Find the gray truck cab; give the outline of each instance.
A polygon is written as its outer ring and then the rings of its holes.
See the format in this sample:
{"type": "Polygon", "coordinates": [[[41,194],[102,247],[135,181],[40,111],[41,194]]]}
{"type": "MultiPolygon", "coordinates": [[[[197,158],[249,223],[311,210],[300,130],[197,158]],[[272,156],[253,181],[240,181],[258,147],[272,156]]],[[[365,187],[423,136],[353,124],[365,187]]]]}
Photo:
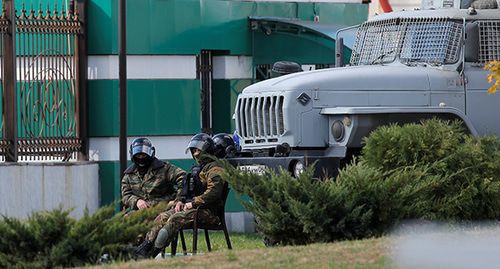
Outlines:
{"type": "Polygon", "coordinates": [[[247,87],[238,97],[234,117],[242,151],[241,156],[232,161],[244,169],[254,169],[283,167],[296,176],[305,166],[316,162],[316,175],[321,176],[335,176],[340,166],[360,151],[364,137],[383,124],[416,122],[426,118],[459,119],[472,135],[500,134],[500,94],[488,95],[487,71],[482,68],[490,60],[500,60],[500,10],[497,5],[483,9],[470,7],[466,8],[459,2],[459,8],[431,8],[420,10],[394,12],[376,16],[358,27],[349,66],[295,73],[263,81],[247,87]]]}

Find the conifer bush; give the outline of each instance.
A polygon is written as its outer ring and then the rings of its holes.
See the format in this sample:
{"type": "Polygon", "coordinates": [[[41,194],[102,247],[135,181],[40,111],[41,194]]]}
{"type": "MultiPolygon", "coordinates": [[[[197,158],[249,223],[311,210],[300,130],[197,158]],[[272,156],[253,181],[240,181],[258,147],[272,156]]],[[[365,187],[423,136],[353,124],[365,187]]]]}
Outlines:
{"type": "Polygon", "coordinates": [[[401,167],[416,165],[425,165],[447,157],[452,152],[462,145],[461,144],[466,135],[460,123],[456,121],[448,122],[434,119],[424,121],[420,124],[416,123],[410,123],[403,126],[393,125],[383,126],[374,131],[365,140],[365,145],[362,150],[362,158],[369,166],[381,168],[385,171],[401,167]]]}
{"type": "Polygon", "coordinates": [[[163,209],[165,205],[159,205],[151,209],[138,211],[126,217],[121,213],[115,214],[114,205],[101,208],[94,215],[86,212],[82,218],[78,220],[71,218],[68,211],[60,209],[47,212],[35,212],[26,221],[4,216],[0,221],[0,268],[48,268],[82,266],[88,264],[95,264],[104,253],[108,254],[115,260],[126,260],[131,258],[131,248],[130,243],[135,241],[137,236],[148,231],[155,216],[163,209]]]}
{"type": "MultiPolygon", "coordinates": [[[[241,202],[250,212],[252,212],[258,221],[258,228],[265,238],[270,240],[269,244],[281,243],[292,244],[299,244],[307,240],[307,235],[295,224],[296,220],[288,202],[286,196],[302,196],[307,195],[301,191],[298,182],[287,173],[283,171],[278,172],[270,171],[268,175],[274,180],[268,180],[268,176],[262,176],[251,173],[243,173],[233,168],[229,165],[225,164],[226,175],[224,176],[228,181],[233,189],[238,193],[247,195],[251,200],[241,202]]],[[[304,173],[304,177],[311,178],[313,173],[309,169],[304,173]]]]}
{"type": "MultiPolygon", "coordinates": [[[[251,199],[242,202],[247,209],[255,215],[257,222],[257,230],[267,240],[275,244],[284,245],[290,245],[305,244],[315,242],[329,242],[335,240],[361,238],[368,234],[373,234],[370,226],[373,213],[371,207],[357,203],[346,205],[349,186],[340,186],[338,182],[332,179],[319,180],[313,177],[314,167],[309,167],[297,178],[292,177],[288,172],[283,170],[278,172],[270,171],[264,176],[243,172],[226,165],[226,173],[224,177],[236,192],[247,196],[251,199]]],[[[371,182],[367,180],[377,171],[358,171],[365,174],[364,182],[371,182]]]]}
{"type": "MultiPolygon", "coordinates": [[[[333,187],[335,183],[330,180],[323,182],[313,178],[313,172],[312,167],[296,178],[291,177],[290,174],[283,171],[281,173],[287,175],[287,181],[292,182],[295,186],[296,193],[285,193],[284,202],[288,205],[290,213],[292,217],[291,221],[296,230],[300,231],[302,237],[295,237],[292,243],[296,244],[300,244],[316,242],[327,242],[338,238],[339,233],[335,231],[337,222],[344,216],[344,212],[341,198],[333,187]]],[[[280,239],[284,243],[291,239],[280,239]]]]}
{"type": "Polygon", "coordinates": [[[270,172],[265,175],[258,175],[240,171],[227,165],[224,177],[236,192],[249,196],[249,201],[243,202],[244,206],[257,217],[257,230],[269,241],[286,245],[360,238],[382,235],[404,220],[413,219],[449,221],[500,220],[500,141],[494,137],[475,138],[466,134],[459,123],[434,119],[424,121],[420,124],[394,125],[381,127],[373,132],[366,140],[361,156],[341,171],[337,178],[320,180],[313,178],[313,169],[309,168],[297,178],[293,178],[288,171],[270,172]]]}
{"type": "Polygon", "coordinates": [[[465,133],[460,123],[434,119],[424,121],[420,124],[408,124],[402,127],[394,125],[382,127],[375,131],[366,139],[360,160],[370,166],[380,168],[386,175],[386,181],[397,177],[404,182],[405,171],[410,170],[417,173],[413,176],[413,182],[405,182],[404,186],[406,201],[410,206],[402,216],[404,218],[420,218],[432,220],[449,220],[453,221],[464,220],[498,219],[500,215],[500,202],[495,197],[500,197],[499,187],[500,181],[500,141],[494,137],[475,138],[465,133]],[[419,169],[424,173],[418,173],[419,169]]]}

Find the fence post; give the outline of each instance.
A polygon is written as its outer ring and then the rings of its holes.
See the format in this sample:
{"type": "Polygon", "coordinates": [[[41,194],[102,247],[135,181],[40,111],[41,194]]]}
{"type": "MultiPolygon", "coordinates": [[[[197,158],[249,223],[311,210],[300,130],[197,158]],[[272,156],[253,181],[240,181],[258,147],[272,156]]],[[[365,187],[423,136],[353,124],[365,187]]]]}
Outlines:
{"type": "Polygon", "coordinates": [[[4,93],[5,139],[10,143],[6,154],[6,162],[17,162],[18,158],[18,150],[17,109],[17,101],[16,78],[16,47],[15,42],[16,26],[15,5],[14,0],[3,0],[3,4],[5,11],[5,15],[9,22],[9,27],[7,33],[2,34],[3,50],[3,55],[2,59],[3,63],[3,85],[4,93]]]}
{"type": "Polygon", "coordinates": [[[87,55],[87,47],[86,43],[87,37],[87,29],[86,0],[76,0],[76,8],[78,12],[78,17],[81,24],[82,30],[77,36],[77,38],[75,54],[77,58],[77,81],[79,97],[79,102],[78,107],[79,111],[78,115],[79,119],[78,125],[79,132],[77,134],[81,140],[81,149],[78,155],[78,159],[82,161],[88,160],[88,152],[89,148],[88,141],[88,112],[87,77],[88,76],[87,71],[88,66],[87,55]]]}

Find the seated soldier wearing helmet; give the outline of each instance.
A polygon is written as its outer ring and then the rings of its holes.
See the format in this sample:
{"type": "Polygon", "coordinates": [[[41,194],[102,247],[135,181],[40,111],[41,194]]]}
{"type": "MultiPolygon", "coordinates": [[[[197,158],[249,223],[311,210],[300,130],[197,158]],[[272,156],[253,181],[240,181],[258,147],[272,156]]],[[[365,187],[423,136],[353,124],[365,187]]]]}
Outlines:
{"type": "Polygon", "coordinates": [[[213,140],[215,145],[215,153],[214,155],[218,158],[222,159],[223,158],[235,157],[237,152],[236,145],[233,139],[229,134],[224,133],[220,133],[213,136],[213,140]]]}
{"type": "Polygon", "coordinates": [[[148,208],[162,201],[172,202],[170,206],[173,206],[173,200],[177,197],[177,192],[180,188],[185,174],[185,171],[169,163],[158,160],[155,156],[155,149],[148,138],[138,138],[133,140],[129,152],[133,164],[124,171],[124,175],[121,181],[121,200],[125,210],[128,212],[148,208]]]}
{"type": "Polygon", "coordinates": [[[185,152],[190,151],[197,163],[185,177],[181,193],[175,203],[175,207],[165,212],[159,214],[155,221],[155,225],[151,231],[147,233],[146,238],[135,250],[135,255],[139,258],[154,257],[173,241],[179,230],[185,225],[193,222],[195,213],[198,207],[198,219],[207,224],[215,224],[221,222],[216,215],[216,208],[222,205],[223,201],[222,197],[224,184],[223,180],[221,176],[223,169],[216,161],[215,152],[215,143],[209,135],[201,133],[192,137],[185,152]]]}

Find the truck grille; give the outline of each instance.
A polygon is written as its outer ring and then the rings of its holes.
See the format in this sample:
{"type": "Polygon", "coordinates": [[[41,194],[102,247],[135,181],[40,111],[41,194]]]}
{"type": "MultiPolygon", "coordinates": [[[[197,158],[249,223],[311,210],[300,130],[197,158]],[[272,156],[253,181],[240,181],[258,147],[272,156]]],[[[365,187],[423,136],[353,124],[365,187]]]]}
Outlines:
{"type": "Polygon", "coordinates": [[[262,97],[240,97],[237,102],[236,107],[236,122],[238,132],[246,144],[257,143],[276,142],[279,135],[284,135],[285,129],[283,118],[283,112],[284,96],[264,96],[262,97]]]}
{"type": "Polygon", "coordinates": [[[500,22],[496,21],[479,21],[479,28],[480,32],[479,33],[480,39],[479,58],[479,62],[483,64],[493,60],[500,60],[500,22]]]}

